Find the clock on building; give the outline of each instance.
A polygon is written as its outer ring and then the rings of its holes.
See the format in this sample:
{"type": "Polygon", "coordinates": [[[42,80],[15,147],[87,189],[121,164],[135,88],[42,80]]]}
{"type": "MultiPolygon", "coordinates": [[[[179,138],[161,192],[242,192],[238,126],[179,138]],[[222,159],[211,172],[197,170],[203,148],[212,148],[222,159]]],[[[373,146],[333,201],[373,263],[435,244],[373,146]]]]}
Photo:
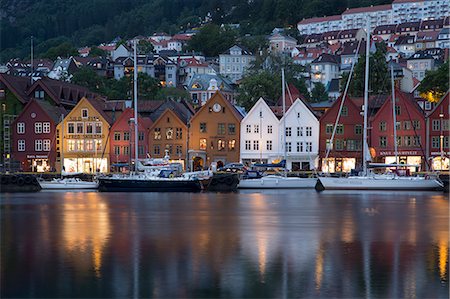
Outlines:
{"type": "Polygon", "coordinates": [[[213,106],[213,111],[216,112],[220,112],[221,110],[221,105],[217,103],[216,102],[213,106]]]}

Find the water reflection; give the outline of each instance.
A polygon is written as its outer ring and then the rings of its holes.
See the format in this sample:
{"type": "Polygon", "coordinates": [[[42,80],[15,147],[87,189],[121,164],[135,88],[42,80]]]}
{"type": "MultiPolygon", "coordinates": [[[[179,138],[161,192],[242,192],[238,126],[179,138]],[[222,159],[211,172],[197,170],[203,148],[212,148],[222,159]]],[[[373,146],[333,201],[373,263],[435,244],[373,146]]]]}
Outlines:
{"type": "Polygon", "coordinates": [[[248,192],[233,194],[176,194],[52,193],[38,193],[32,198],[20,194],[6,195],[1,202],[1,297],[136,297],[209,297],[274,297],[353,298],[357,297],[396,298],[448,298],[449,222],[449,204],[444,195],[437,193],[400,193],[389,194],[369,193],[288,191],[248,192]]]}

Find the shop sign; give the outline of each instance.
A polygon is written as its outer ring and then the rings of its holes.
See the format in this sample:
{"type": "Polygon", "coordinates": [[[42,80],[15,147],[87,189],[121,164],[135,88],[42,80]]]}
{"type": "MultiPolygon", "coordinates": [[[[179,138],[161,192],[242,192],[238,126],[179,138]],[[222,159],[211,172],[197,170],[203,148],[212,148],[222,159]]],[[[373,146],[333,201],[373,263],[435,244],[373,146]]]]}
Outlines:
{"type": "Polygon", "coordinates": [[[27,155],[27,159],[46,159],[49,157],[46,155],[27,155]]]}
{"type": "Polygon", "coordinates": [[[92,116],[81,118],[83,117],[73,117],[73,116],[68,118],[68,121],[100,121],[100,118],[96,116],[92,116]]]}
{"type": "Polygon", "coordinates": [[[104,137],[104,135],[102,134],[86,134],[82,135],[68,135],[64,137],[67,139],[103,139],[104,137]]]}
{"type": "MultiPolygon", "coordinates": [[[[435,156],[434,155],[438,156],[442,154],[441,153],[440,151],[438,152],[431,152],[431,155],[435,156]]],[[[450,152],[443,152],[444,155],[450,155],[450,152]]]]}
{"type": "MultiPolygon", "coordinates": [[[[413,156],[422,155],[417,151],[398,151],[397,155],[408,156],[413,156]]],[[[380,156],[394,156],[395,154],[395,152],[393,151],[380,151],[380,156]]]]}

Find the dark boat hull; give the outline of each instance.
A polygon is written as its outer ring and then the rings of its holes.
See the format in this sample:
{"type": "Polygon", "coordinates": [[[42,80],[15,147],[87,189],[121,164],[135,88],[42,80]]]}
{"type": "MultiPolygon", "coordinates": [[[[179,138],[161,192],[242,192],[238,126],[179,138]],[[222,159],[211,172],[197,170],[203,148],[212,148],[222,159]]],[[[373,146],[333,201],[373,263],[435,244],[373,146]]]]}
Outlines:
{"type": "Polygon", "coordinates": [[[199,180],[143,180],[108,178],[99,178],[99,186],[98,190],[102,192],[197,192],[202,190],[202,186],[199,180]]]}

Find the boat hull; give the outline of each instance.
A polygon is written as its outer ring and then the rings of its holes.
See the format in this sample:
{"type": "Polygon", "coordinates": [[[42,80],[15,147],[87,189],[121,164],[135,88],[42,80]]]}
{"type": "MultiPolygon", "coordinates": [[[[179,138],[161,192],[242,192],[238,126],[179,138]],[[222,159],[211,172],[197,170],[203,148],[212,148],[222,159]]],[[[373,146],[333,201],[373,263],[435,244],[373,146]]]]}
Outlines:
{"type": "Polygon", "coordinates": [[[285,177],[267,176],[262,178],[248,179],[240,180],[238,187],[240,189],[297,189],[314,188],[317,182],[317,178],[307,178],[289,177],[285,177]]]}
{"type": "Polygon", "coordinates": [[[51,182],[39,182],[40,185],[42,190],[83,190],[90,189],[94,190],[98,188],[98,184],[94,182],[85,182],[71,183],[51,182]]]}
{"type": "Polygon", "coordinates": [[[416,191],[414,190],[423,191],[429,191],[440,190],[443,186],[438,180],[432,179],[426,179],[414,177],[406,178],[384,178],[362,177],[349,177],[345,178],[327,177],[319,177],[317,184],[316,189],[320,191],[325,190],[393,190],[416,191]]]}
{"type": "Polygon", "coordinates": [[[202,190],[202,185],[200,180],[155,180],[116,178],[99,178],[99,191],[104,192],[197,192],[202,190]]]}

